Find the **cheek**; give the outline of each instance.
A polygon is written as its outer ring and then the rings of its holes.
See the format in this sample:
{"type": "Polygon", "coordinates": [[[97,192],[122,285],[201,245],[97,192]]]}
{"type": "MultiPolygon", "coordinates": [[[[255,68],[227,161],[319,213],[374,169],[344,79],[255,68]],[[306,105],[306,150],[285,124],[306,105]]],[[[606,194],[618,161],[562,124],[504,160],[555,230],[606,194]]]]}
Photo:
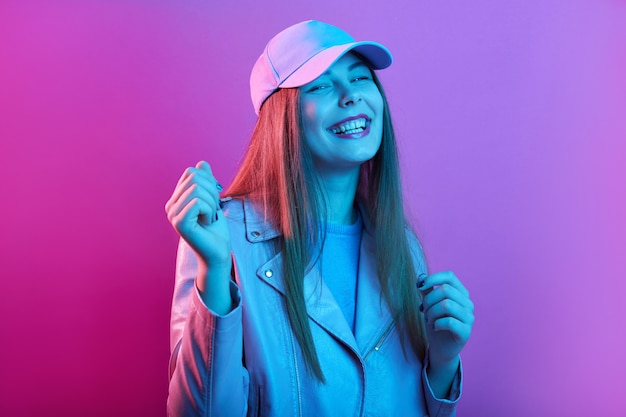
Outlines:
{"type": "Polygon", "coordinates": [[[379,122],[378,125],[379,130],[380,128],[380,134],[382,135],[383,124],[384,116],[384,103],[382,97],[380,97],[376,104],[375,103],[376,108],[375,110],[378,116],[377,118],[379,122]]]}
{"type": "Polygon", "coordinates": [[[316,131],[317,130],[315,120],[316,120],[317,108],[315,105],[309,102],[307,103],[301,102],[301,110],[302,128],[304,137],[303,138],[304,142],[308,147],[311,150],[315,153],[315,148],[318,141],[315,139],[317,134],[316,131]]]}
{"type": "Polygon", "coordinates": [[[382,117],[382,113],[384,106],[383,98],[381,93],[377,86],[373,82],[368,86],[367,91],[363,94],[366,94],[368,102],[373,111],[378,115],[382,117]]]}
{"type": "Polygon", "coordinates": [[[314,120],[316,120],[318,111],[318,107],[315,102],[309,101],[302,101],[301,104],[301,109],[303,122],[310,125],[314,124],[314,120]]]}
{"type": "Polygon", "coordinates": [[[303,103],[301,108],[302,116],[302,127],[306,137],[316,130],[317,110],[316,106],[310,103],[303,103]]]}
{"type": "Polygon", "coordinates": [[[382,119],[384,108],[384,104],[383,99],[378,90],[376,90],[376,94],[374,102],[374,106],[376,107],[376,112],[380,115],[381,119],[382,119]]]}

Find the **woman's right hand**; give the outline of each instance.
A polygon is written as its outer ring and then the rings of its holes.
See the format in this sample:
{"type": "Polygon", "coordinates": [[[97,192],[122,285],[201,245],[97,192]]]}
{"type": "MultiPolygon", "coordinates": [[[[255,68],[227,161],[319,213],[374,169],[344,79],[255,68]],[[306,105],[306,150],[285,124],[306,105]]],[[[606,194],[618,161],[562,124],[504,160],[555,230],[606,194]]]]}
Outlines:
{"type": "Polygon", "coordinates": [[[197,286],[201,293],[210,292],[216,296],[226,296],[231,266],[231,244],[228,226],[220,207],[219,194],[222,188],[213,175],[209,164],[201,160],[196,166],[187,168],[179,180],[171,197],[165,205],[165,211],[170,222],[174,228],[196,253],[199,263],[199,270],[197,280],[197,286]],[[211,280],[220,282],[207,282],[207,277],[211,280]]]}

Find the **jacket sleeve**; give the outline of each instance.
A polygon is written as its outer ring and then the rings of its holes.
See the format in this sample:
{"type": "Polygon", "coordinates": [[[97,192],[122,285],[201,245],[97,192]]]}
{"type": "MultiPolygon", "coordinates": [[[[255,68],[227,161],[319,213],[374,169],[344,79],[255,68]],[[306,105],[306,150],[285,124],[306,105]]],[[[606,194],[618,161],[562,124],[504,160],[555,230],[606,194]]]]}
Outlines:
{"type": "Polygon", "coordinates": [[[195,279],[197,272],[197,259],[192,249],[181,239],[177,256],[176,279],[171,312],[170,345],[171,352],[169,392],[167,404],[168,416],[172,417],[185,416],[245,416],[247,412],[247,404],[249,376],[242,364],[242,316],[241,295],[235,283],[231,282],[230,291],[235,307],[231,312],[223,316],[216,315],[202,302],[195,284],[195,279]]]}
{"type": "Polygon", "coordinates": [[[456,407],[461,396],[462,388],[462,364],[459,364],[459,368],[451,386],[449,397],[445,399],[440,399],[435,396],[429,382],[426,371],[428,364],[428,354],[424,362],[424,366],[422,372],[422,385],[424,388],[424,394],[428,410],[428,415],[432,417],[452,417],[456,416],[456,407]]]}
{"type": "MultiPolygon", "coordinates": [[[[462,382],[463,376],[461,363],[451,386],[449,397],[445,399],[437,398],[433,392],[432,388],[428,379],[426,370],[428,366],[428,354],[427,352],[422,371],[422,385],[427,406],[429,416],[434,417],[452,417],[456,416],[456,407],[461,396],[462,390],[462,382]]],[[[428,274],[427,264],[421,244],[412,230],[408,230],[408,238],[412,253],[414,265],[416,270],[416,277],[423,273],[428,274]]]]}

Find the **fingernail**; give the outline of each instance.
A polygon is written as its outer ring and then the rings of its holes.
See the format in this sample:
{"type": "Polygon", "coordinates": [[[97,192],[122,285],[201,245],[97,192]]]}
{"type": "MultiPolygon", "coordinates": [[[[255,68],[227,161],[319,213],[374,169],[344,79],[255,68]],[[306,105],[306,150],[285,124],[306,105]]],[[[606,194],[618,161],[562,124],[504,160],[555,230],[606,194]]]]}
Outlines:
{"type": "Polygon", "coordinates": [[[424,311],[424,307],[423,304],[424,303],[420,304],[419,309],[420,312],[423,312],[424,311]]]}
{"type": "Polygon", "coordinates": [[[228,202],[228,201],[232,200],[232,197],[224,197],[219,199],[219,203],[220,209],[223,209],[224,203],[228,202]]]}
{"type": "Polygon", "coordinates": [[[220,190],[220,193],[223,189],[223,187],[220,183],[216,183],[216,186],[219,192],[220,190]]]}

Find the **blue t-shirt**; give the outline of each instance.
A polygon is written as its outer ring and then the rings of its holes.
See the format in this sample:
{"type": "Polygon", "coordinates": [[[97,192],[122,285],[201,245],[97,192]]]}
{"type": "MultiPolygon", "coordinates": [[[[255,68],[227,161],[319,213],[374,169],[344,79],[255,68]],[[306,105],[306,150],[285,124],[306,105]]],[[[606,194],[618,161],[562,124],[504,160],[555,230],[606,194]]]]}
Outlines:
{"type": "Polygon", "coordinates": [[[326,224],[326,236],[321,257],[318,264],[323,279],[342,311],[350,327],[354,333],[356,298],[356,289],[358,273],[360,246],[363,225],[359,214],[355,223],[351,225],[335,224],[326,224]]]}

